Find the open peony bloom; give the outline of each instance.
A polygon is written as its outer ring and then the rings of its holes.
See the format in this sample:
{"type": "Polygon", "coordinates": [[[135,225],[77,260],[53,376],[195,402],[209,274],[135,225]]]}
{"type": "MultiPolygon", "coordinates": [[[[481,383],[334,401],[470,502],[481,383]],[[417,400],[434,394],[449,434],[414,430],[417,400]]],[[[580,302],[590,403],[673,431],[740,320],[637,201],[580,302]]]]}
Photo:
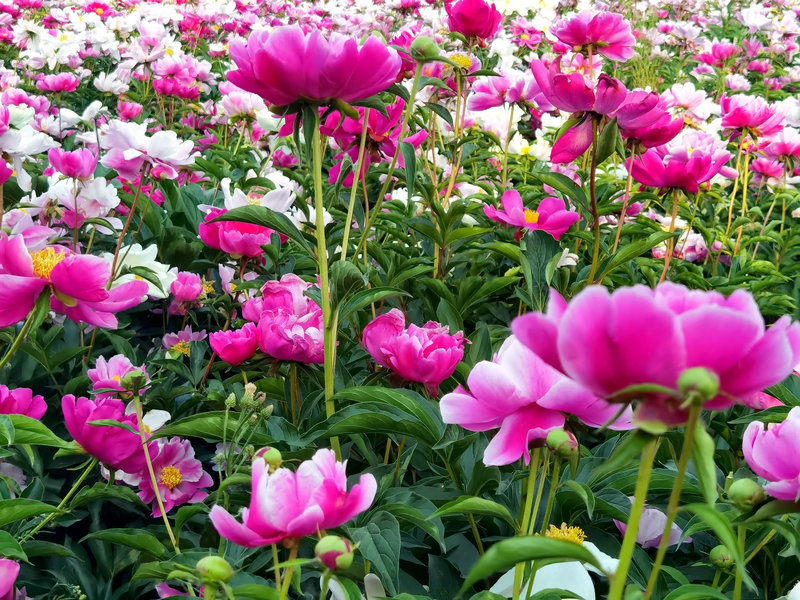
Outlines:
{"type": "Polygon", "coordinates": [[[204,218],[204,222],[199,224],[199,235],[202,241],[212,248],[228,253],[234,258],[250,257],[251,258],[261,256],[264,252],[262,246],[269,245],[271,241],[272,229],[258,225],[232,221],[213,221],[226,213],[227,209],[211,208],[204,218]]]}
{"type": "Polygon", "coordinates": [[[468,38],[477,38],[483,41],[491,39],[498,33],[503,19],[502,15],[496,8],[494,3],[490,4],[484,0],[459,0],[453,3],[445,3],[445,9],[448,16],[447,23],[450,31],[462,34],[468,38]]]}
{"type": "Polygon", "coordinates": [[[252,494],[249,508],[242,509],[243,523],[239,523],[229,512],[220,506],[213,506],[209,517],[221,536],[237,544],[247,547],[265,546],[285,540],[291,540],[314,534],[321,530],[340,526],[369,508],[377,490],[377,482],[371,474],[362,474],[359,483],[347,492],[346,462],[337,462],[333,451],[329,449],[319,449],[312,458],[301,463],[296,472],[282,467],[271,472],[263,457],[255,459],[252,468],[252,494]]]}
{"type": "Polygon", "coordinates": [[[783,130],[785,116],[764,99],[764,98],[740,94],[732,96],[723,95],[720,99],[721,115],[721,124],[724,129],[734,131],[734,138],[743,133],[749,134],[756,138],[776,135],[783,130]]]}
{"type": "Polygon", "coordinates": [[[793,407],[783,422],[766,424],[756,421],[750,423],[744,433],[742,447],[745,458],[752,471],[770,482],[763,488],[772,496],[780,500],[795,501],[800,495],[800,463],[796,460],[800,447],[800,407],[793,407]]]}
{"type": "Polygon", "coordinates": [[[32,390],[28,388],[21,388],[9,389],[7,386],[0,384],[0,414],[17,414],[26,416],[36,419],[41,419],[47,409],[47,405],[42,395],[33,395],[32,390]]]}
{"type": "Polygon", "coordinates": [[[360,47],[356,39],[332,32],[327,39],[316,28],[307,34],[299,25],[278,26],[270,32],[262,30],[253,32],[245,43],[236,40],[230,46],[231,57],[238,68],[227,75],[229,81],[244,90],[257,94],[269,103],[283,106],[300,101],[323,104],[337,100],[353,102],[367,98],[385,90],[394,83],[401,67],[401,60],[396,51],[388,47],[376,37],[370,37],[360,47]]]}
{"type": "Polygon", "coordinates": [[[247,323],[240,329],[214,332],[209,335],[209,342],[212,349],[224,361],[231,365],[237,365],[251,358],[255,353],[258,348],[258,331],[255,323],[247,323]]]}
{"type": "Polygon", "coordinates": [[[364,328],[361,341],[377,364],[390,369],[406,381],[424,383],[430,395],[438,395],[438,385],[452,375],[457,365],[463,358],[465,339],[462,333],[450,334],[448,327],[431,321],[420,327],[412,324],[405,328],[405,317],[399,309],[393,309],[389,312],[378,316],[364,328]]]}
{"type": "Polygon", "coordinates": [[[65,151],[59,148],[51,148],[48,152],[48,159],[52,167],[64,176],[79,179],[86,179],[92,177],[97,166],[98,158],[90,149],[80,149],[72,151],[65,151]]]}
{"type": "Polygon", "coordinates": [[[630,24],[619,13],[587,11],[582,11],[572,17],[560,19],[553,24],[549,32],[563,43],[575,49],[586,49],[590,52],[598,53],[612,60],[625,61],[632,57],[634,53],[633,48],[636,40],[631,30],[630,24]]]}
{"type": "Polygon", "coordinates": [[[19,564],[15,561],[4,558],[0,558],[0,599],[12,599],[14,595],[14,585],[18,576],[20,568],[19,564]]]}
{"type": "Polygon", "coordinates": [[[659,95],[653,92],[648,92],[641,90],[634,90],[628,92],[625,100],[615,113],[620,131],[624,139],[647,148],[665,144],[675,138],[685,125],[683,119],[672,119],[659,95]]]}
{"type": "Polygon", "coordinates": [[[300,316],[282,309],[263,311],[258,324],[258,346],[265,353],[279,360],[320,364],[324,362],[323,318],[321,309],[317,309],[300,316]]]}
{"type": "Polygon", "coordinates": [[[137,372],[143,374],[145,386],[141,387],[142,391],[150,381],[144,365],[136,366],[123,354],[117,354],[108,359],[102,356],[97,358],[94,368],[87,371],[87,375],[92,383],[92,388],[95,393],[95,399],[99,400],[116,397],[128,390],[122,383],[123,378],[130,373],[137,372]]]}
{"type": "MultiPolygon", "coordinates": [[[[618,407],[599,398],[550,366],[511,336],[503,344],[493,361],[481,361],[472,370],[467,380],[469,391],[459,386],[454,391],[442,397],[440,407],[444,422],[457,424],[471,431],[499,430],[485,450],[483,461],[488,465],[506,465],[524,457],[526,465],[530,460],[529,447],[532,441],[545,439],[549,431],[564,427],[565,415],[574,415],[591,427],[599,427],[613,418],[618,413],[618,407]]],[[[613,425],[614,429],[630,428],[630,414],[626,414],[613,425]]]]}
{"type": "Polygon", "coordinates": [[[536,210],[528,209],[524,207],[520,194],[515,190],[508,190],[503,194],[501,201],[503,208],[499,210],[490,205],[483,205],[484,212],[490,219],[528,230],[544,230],[558,240],[575,223],[581,218],[578,212],[567,210],[564,200],[554,197],[547,197],[541,200],[536,210]]]}
{"type": "MultiPolygon", "coordinates": [[[[688,368],[703,367],[716,374],[720,379],[718,395],[705,403],[704,408],[717,411],[753,399],[761,390],[783,380],[800,360],[800,325],[785,315],[768,329],[751,294],[741,288],[726,298],[717,292],[692,290],[666,281],[653,290],[641,285],[617,289],[612,293],[602,286],[587,286],[569,304],[556,292],[552,290],[547,313],[530,313],[513,320],[512,332],[544,361],[600,396],[608,398],[628,387],[640,384],[656,384],[675,390],[680,374],[688,368]]],[[[644,393],[636,395],[639,401],[633,419],[639,426],[657,428],[685,423],[689,410],[678,395],[644,393]]]]}
{"type": "Polygon", "coordinates": [[[147,291],[147,284],[142,281],[130,281],[110,290],[106,289],[110,274],[110,264],[97,256],[76,254],[64,246],[49,246],[34,252],[29,252],[22,235],[9,236],[0,231],[0,327],[14,325],[28,316],[42,292],[48,288],[52,295],[50,303],[53,310],[64,314],[76,322],[83,322],[106,328],[116,328],[117,320],[112,313],[129,308],[140,303],[147,291]]]}

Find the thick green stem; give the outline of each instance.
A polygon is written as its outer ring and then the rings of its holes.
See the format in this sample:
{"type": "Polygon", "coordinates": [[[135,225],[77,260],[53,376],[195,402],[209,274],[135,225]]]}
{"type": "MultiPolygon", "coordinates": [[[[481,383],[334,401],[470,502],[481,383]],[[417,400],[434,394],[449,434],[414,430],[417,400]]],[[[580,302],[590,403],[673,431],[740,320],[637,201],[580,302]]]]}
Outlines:
{"type": "Polygon", "coordinates": [[[281,574],[279,564],[279,559],[277,545],[273,543],[271,546],[272,557],[275,574],[275,581],[277,590],[281,589],[281,574]]]}
{"type": "Polygon", "coordinates": [[[592,284],[599,265],[600,233],[600,229],[599,214],[596,195],[596,179],[598,130],[597,121],[593,119],[592,126],[592,135],[590,175],[590,198],[591,202],[593,235],[594,239],[592,261],[590,271],[587,282],[588,286],[592,284]]]}
{"type": "Polygon", "coordinates": [[[659,572],[668,548],[670,534],[677,512],[686,471],[694,442],[695,432],[702,404],[695,400],[690,406],[690,412],[684,435],[684,440],[677,468],[678,469],[668,503],[666,514],[666,522],[660,543],[647,586],[643,600],[648,600],[652,594],[655,588],[659,572]]]}
{"type": "MultiPolygon", "coordinates": [[[[734,590],[733,595],[733,600],[741,600],[743,579],[743,569],[737,568],[735,572],[734,590]]],[[[741,554],[744,555],[745,547],[746,529],[746,525],[739,525],[737,529],[738,537],[738,543],[741,554]]]]}
{"type": "Polygon", "coordinates": [[[290,550],[289,563],[284,573],[283,582],[279,600],[287,600],[289,588],[291,584],[294,568],[294,564],[290,564],[296,559],[299,548],[299,540],[298,542],[293,543],[290,550]]]}
{"type": "MultiPolygon", "coordinates": [[[[10,361],[29,332],[32,326],[34,319],[34,315],[36,311],[32,311],[25,320],[21,329],[0,361],[0,370],[10,361]]],[[[44,291],[49,295],[49,290],[44,291]]]]}
{"type": "Polygon", "coordinates": [[[611,579],[611,585],[609,591],[608,600],[622,600],[628,573],[631,564],[641,517],[649,487],[651,473],[659,442],[659,438],[653,437],[643,449],[641,462],[634,494],[634,499],[620,553],[618,566],[614,575],[611,579]]]}
{"type": "MultiPolygon", "coordinates": [[[[341,259],[346,261],[349,237],[351,230],[355,201],[360,175],[361,173],[369,119],[371,109],[365,108],[364,121],[361,134],[358,156],[357,161],[353,168],[354,172],[349,201],[347,214],[344,226],[341,254],[341,259]]],[[[365,197],[365,202],[369,200],[365,197]]]]}
{"type": "Polygon", "coordinates": [[[555,455],[553,470],[550,487],[548,495],[548,499],[543,520],[541,531],[542,535],[547,530],[554,505],[555,500],[555,496],[559,483],[561,464],[561,458],[555,455]]]}
{"type": "MultiPolygon", "coordinates": [[[[525,535],[527,532],[532,515],[531,511],[535,492],[535,485],[541,458],[541,448],[536,448],[533,453],[527,484],[524,497],[524,504],[522,509],[521,522],[518,534],[525,535]]],[[[515,570],[514,585],[512,593],[513,600],[519,600],[522,586],[525,566],[524,561],[516,564],[515,570]]]]}
{"type": "Polygon", "coordinates": [[[479,553],[481,555],[485,554],[484,548],[477,526],[476,522],[472,513],[467,513],[467,515],[479,553]]]}

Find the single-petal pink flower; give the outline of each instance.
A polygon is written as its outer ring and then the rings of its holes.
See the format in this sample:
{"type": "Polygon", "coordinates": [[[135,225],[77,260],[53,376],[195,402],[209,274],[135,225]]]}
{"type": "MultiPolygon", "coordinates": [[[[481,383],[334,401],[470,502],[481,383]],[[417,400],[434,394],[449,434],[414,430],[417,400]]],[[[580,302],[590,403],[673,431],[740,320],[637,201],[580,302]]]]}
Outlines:
{"type": "Polygon", "coordinates": [[[575,223],[581,219],[578,212],[567,210],[564,200],[554,197],[547,197],[541,200],[536,210],[525,208],[520,195],[516,190],[508,190],[501,197],[502,209],[497,209],[490,205],[484,205],[484,213],[492,220],[529,230],[544,230],[558,240],[575,223]]]}
{"type": "Polygon", "coordinates": [[[145,385],[140,389],[144,389],[149,382],[149,378],[144,365],[136,366],[123,354],[117,354],[107,359],[102,356],[97,358],[94,368],[87,371],[87,375],[92,383],[92,388],[95,392],[95,399],[99,400],[116,397],[126,389],[121,383],[123,378],[129,373],[139,371],[144,375],[145,385]]]}

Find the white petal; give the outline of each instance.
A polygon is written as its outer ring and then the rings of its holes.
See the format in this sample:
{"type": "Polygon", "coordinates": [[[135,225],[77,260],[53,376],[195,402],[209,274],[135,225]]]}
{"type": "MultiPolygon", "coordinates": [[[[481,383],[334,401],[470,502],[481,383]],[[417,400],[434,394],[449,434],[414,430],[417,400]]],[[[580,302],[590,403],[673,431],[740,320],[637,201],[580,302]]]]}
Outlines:
{"type": "Polygon", "coordinates": [[[364,583],[367,600],[375,600],[387,597],[384,589],[378,577],[374,574],[370,573],[365,576],[364,583]]]}
{"type": "MultiPolygon", "coordinates": [[[[590,542],[584,542],[583,545],[595,558],[600,563],[602,570],[606,573],[615,573],[619,562],[620,561],[602,552],[597,546],[590,542]]],[[[593,572],[603,574],[591,565],[587,565],[586,568],[593,572]]]]}
{"type": "Polygon", "coordinates": [[[546,589],[562,589],[574,593],[578,600],[596,600],[594,584],[586,568],[579,561],[571,561],[543,566],[536,572],[533,583],[532,592],[534,594],[546,589]]]}

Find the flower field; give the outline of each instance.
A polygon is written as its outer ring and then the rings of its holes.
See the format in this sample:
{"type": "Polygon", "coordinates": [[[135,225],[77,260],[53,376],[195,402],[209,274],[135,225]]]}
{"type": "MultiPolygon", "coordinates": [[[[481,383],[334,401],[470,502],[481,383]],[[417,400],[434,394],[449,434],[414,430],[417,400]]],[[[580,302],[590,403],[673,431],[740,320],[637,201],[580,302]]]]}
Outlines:
{"type": "Polygon", "coordinates": [[[0,0],[0,600],[121,600],[192,597],[214,600],[559,600],[800,600],[800,36],[799,0],[682,0],[623,2],[488,0],[0,0]]]}

